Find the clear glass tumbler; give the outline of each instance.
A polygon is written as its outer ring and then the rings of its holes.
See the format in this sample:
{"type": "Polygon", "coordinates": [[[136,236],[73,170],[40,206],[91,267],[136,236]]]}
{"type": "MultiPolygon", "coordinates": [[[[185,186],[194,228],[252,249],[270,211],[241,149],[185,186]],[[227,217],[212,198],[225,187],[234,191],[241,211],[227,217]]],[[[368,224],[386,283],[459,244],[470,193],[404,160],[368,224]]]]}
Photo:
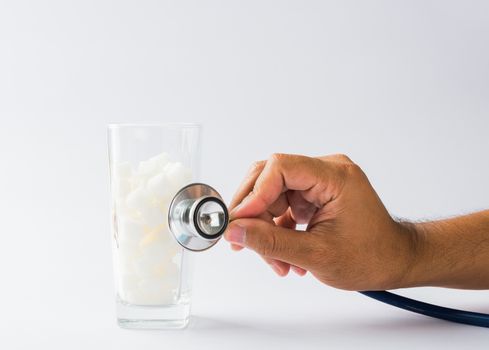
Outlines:
{"type": "Polygon", "coordinates": [[[146,328],[151,329],[184,328],[188,323],[190,314],[192,266],[191,255],[175,241],[168,228],[168,208],[173,197],[180,188],[194,181],[198,176],[198,165],[200,157],[200,126],[195,124],[165,124],[157,125],[135,124],[110,124],[108,128],[108,139],[111,195],[112,238],[117,314],[117,319],[120,326],[126,328],[146,328]]]}

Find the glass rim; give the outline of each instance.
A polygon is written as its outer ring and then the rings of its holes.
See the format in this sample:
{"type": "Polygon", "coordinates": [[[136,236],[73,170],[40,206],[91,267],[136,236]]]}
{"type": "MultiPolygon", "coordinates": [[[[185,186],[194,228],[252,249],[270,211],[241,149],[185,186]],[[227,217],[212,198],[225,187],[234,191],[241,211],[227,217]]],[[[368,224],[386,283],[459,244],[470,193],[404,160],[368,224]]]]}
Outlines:
{"type": "Polygon", "coordinates": [[[173,128],[196,128],[198,129],[202,127],[202,125],[198,123],[176,122],[168,122],[164,123],[107,123],[107,129],[133,128],[142,128],[151,127],[166,128],[164,127],[173,128]]]}

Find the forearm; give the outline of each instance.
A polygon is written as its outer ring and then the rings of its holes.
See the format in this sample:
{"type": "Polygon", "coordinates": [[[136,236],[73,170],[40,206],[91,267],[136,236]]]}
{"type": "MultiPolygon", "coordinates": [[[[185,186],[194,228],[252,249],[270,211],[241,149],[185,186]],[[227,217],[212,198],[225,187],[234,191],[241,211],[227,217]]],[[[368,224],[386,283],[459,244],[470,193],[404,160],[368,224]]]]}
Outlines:
{"type": "Polygon", "coordinates": [[[468,289],[489,289],[489,210],[445,220],[413,224],[407,225],[416,237],[415,250],[412,263],[406,274],[405,287],[422,286],[435,286],[468,289]]]}

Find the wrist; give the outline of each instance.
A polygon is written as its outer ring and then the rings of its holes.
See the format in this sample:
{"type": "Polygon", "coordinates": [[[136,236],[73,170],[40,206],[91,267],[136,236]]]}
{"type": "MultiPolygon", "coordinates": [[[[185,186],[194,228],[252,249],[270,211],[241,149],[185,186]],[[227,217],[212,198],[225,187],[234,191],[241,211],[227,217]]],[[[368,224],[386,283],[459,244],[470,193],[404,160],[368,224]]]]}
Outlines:
{"type": "Polygon", "coordinates": [[[396,237],[400,240],[396,243],[398,255],[392,260],[398,262],[396,272],[392,274],[388,285],[389,289],[423,286],[433,286],[454,288],[487,289],[489,285],[489,272],[487,268],[489,260],[489,210],[464,216],[443,220],[419,223],[402,222],[396,223],[398,228],[396,237]]]}
{"type": "Polygon", "coordinates": [[[398,272],[393,281],[391,289],[415,287],[427,284],[428,275],[427,270],[431,270],[428,268],[430,244],[427,240],[427,236],[425,228],[421,224],[410,222],[397,222],[397,235],[401,241],[402,253],[398,255],[400,259],[398,272]]]}

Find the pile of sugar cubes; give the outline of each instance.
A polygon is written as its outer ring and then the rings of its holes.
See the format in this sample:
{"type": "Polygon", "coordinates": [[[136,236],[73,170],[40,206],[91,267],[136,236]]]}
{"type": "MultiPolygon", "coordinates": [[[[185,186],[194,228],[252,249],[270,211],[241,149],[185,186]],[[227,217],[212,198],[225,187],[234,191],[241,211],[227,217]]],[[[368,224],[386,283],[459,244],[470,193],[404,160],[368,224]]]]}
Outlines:
{"type": "Polygon", "coordinates": [[[112,164],[112,192],[114,204],[114,260],[116,281],[119,298],[126,303],[140,305],[158,305],[174,303],[177,297],[180,282],[179,277],[182,249],[174,239],[169,231],[167,222],[168,208],[174,195],[191,180],[191,171],[179,162],[171,162],[167,154],[163,153],[139,163],[136,170],[127,162],[112,164]]]}

